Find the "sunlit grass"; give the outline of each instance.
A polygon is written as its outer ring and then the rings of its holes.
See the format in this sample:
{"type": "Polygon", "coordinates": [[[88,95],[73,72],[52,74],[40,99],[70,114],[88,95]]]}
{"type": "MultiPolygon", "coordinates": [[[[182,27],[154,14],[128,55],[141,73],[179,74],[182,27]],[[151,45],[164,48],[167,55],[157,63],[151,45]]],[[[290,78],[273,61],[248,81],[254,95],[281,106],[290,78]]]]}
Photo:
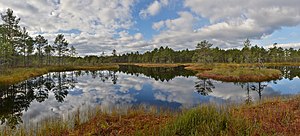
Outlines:
{"type": "MultiPolygon", "coordinates": [[[[206,64],[202,63],[173,63],[167,64],[139,63],[134,63],[130,64],[126,63],[121,65],[135,65],[143,67],[172,67],[185,66],[185,69],[195,71],[199,73],[196,75],[202,78],[211,78],[216,80],[232,82],[255,82],[268,81],[278,79],[280,78],[282,73],[278,70],[274,69],[260,68],[262,64],[254,63],[244,63],[240,64],[234,63],[210,63],[206,64]]],[[[276,65],[271,63],[267,65],[276,65]]]]}
{"type": "Polygon", "coordinates": [[[195,64],[185,64],[186,68],[185,66],[185,69],[190,70],[196,71],[199,72],[208,70],[212,70],[214,68],[215,64],[209,64],[207,65],[203,64],[199,64],[193,63],[195,64]]]}
{"type": "Polygon", "coordinates": [[[0,84],[12,84],[17,83],[30,78],[33,77],[40,76],[49,72],[71,71],[74,70],[107,70],[118,69],[118,65],[101,65],[97,66],[50,66],[38,68],[19,68],[7,69],[6,68],[5,73],[0,74],[0,84]]]}
{"type": "Polygon", "coordinates": [[[260,64],[237,64],[227,63],[229,64],[221,63],[214,63],[210,64],[187,64],[185,65],[185,69],[192,70],[198,72],[196,75],[201,78],[209,78],[222,81],[233,82],[255,82],[268,81],[278,79],[280,78],[282,73],[278,70],[274,69],[260,68],[260,64]]]}
{"type": "Polygon", "coordinates": [[[12,69],[9,69],[5,71],[5,74],[0,74],[0,83],[3,84],[11,84],[19,82],[27,79],[33,77],[38,76],[44,74],[48,72],[48,69],[46,68],[16,68],[12,69]]]}
{"type": "Polygon", "coordinates": [[[119,65],[133,65],[143,67],[161,67],[170,68],[175,67],[182,66],[185,64],[183,63],[119,63],[119,65]]]}
{"type": "Polygon", "coordinates": [[[263,65],[268,66],[300,66],[300,63],[298,62],[281,62],[279,63],[266,63],[263,65]]]}
{"type": "Polygon", "coordinates": [[[210,78],[217,80],[232,82],[255,82],[268,81],[280,78],[281,74],[282,73],[278,70],[274,69],[270,69],[248,68],[215,68],[209,71],[206,71],[198,73],[197,76],[201,77],[210,78]]]}
{"type": "MultiPolygon", "coordinates": [[[[11,84],[19,82],[27,79],[33,77],[39,76],[49,72],[69,71],[74,70],[103,70],[118,69],[118,65],[135,65],[143,67],[172,67],[185,66],[185,69],[194,71],[198,72],[200,76],[205,77],[212,78],[217,80],[228,81],[244,81],[242,82],[251,81],[263,81],[275,79],[279,78],[281,73],[276,70],[266,69],[262,69],[258,70],[256,67],[260,65],[255,63],[251,64],[247,64],[225,63],[214,63],[210,64],[194,63],[170,63],[166,64],[162,63],[163,64],[157,63],[122,63],[118,64],[105,64],[97,66],[50,66],[39,68],[21,68],[5,69],[0,75],[0,84],[11,84]]],[[[266,63],[265,66],[272,66],[293,65],[300,65],[299,63],[266,63]]]]}
{"type": "Polygon", "coordinates": [[[174,120],[168,123],[164,128],[160,130],[159,135],[165,136],[174,135],[205,135],[209,136],[214,135],[248,135],[252,133],[255,128],[255,124],[251,124],[246,120],[242,118],[236,118],[230,113],[228,108],[222,107],[218,107],[210,105],[211,106],[203,106],[189,110],[183,113],[174,120]]]}

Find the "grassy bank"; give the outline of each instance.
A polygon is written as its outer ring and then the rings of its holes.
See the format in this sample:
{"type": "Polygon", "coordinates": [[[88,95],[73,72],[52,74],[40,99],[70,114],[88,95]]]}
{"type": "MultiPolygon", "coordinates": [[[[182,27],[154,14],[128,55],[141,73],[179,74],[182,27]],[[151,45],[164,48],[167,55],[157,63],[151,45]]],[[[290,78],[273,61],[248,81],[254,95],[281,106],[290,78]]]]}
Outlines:
{"type": "Polygon", "coordinates": [[[263,102],[250,105],[220,107],[212,105],[205,105],[193,109],[174,112],[158,110],[155,108],[138,108],[126,110],[122,112],[118,112],[121,110],[114,110],[111,113],[103,112],[98,108],[88,108],[82,111],[79,110],[70,115],[67,119],[57,118],[50,118],[40,122],[38,126],[33,127],[31,126],[23,127],[13,130],[9,128],[2,128],[0,135],[54,135],[58,136],[63,135],[159,135],[163,136],[176,135],[299,135],[300,133],[299,126],[300,128],[300,97],[298,96],[291,98],[280,98],[268,100],[263,102]]]}
{"type": "Polygon", "coordinates": [[[298,62],[282,62],[280,63],[266,63],[263,65],[268,66],[300,66],[300,63],[298,62]]]}
{"type": "MultiPolygon", "coordinates": [[[[122,63],[118,64],[111,64],[95,66],[50,66],[38,68],[16,68],[5,70],[5,74],[0,74],[0,84],[11,84],[20,82],[29,78],[39,76],[49,72],[67,71],[76,70],[105,70],[118,69],[118,65],[134,65],[144,67],[172,67],[185,66],[185,69],[194,71],[198,72],[197,76],[202,77],[210,78],[218,80],[227,81],[237,81],[242,82],[253,81],[266,81],[279,78],[281,74],[280,71],[271,69],[261,69],[261,70],[254,68],[259,64],[230,64],[218,63],[212,64],[206,65],[208,64],[186,63],[165,64],[155,63],[157,64],[149,63],[122,63]]],[[[267,63],[266,66],[279,66],[288,65],[290,66],[298,64],[290,63],[267,63]]]]}
{"type": "Polygon", "coordinates": [[[170,67],[168,68],[173,67],[183,66],[186,64],[182,63],[119,63],[119,65],[133,65],[143,67],[163,67],[167,68],[170,67]]]}
{"type": "Polygon", "coordinates": [[[124,109],[114,109],[110,111],[102,111],[100,107],[90,107],[81,109],[71,113],[68,117],[64,118],[62,116],[58,117],[50,117],[41,121],[36,124],[32,124],[25,126],[23,125],[14,129],[8,127],[0,128],[0,136],[12,136],[16,135],[25,136],[64,136],[68,135],[72,136],[87,135],[120,135],[124,136],[129,135],[137,135],[138,133],[142,134],[145,132],[149,133],[156,134],[160,127],[165,126],[166,123],[174,119],[176,113],[172,113],[168,111],[162,111],[156,108],[152,107],[145,107],[141,106],[136,108],[124,109]]]}
{"type": "Polygon", "coordinates": [[[249,123],[254,123],[258,125],[259,126],[256,130],[257,135],[258,134],[277,135],[299,135],[300,133],[300,97],[299,95],[291,98],[276,98],[271,100],[267,100],[264,102],[251,105],[245,105],[231,109],[231,113],[234,115],[238,117],[242,117],[251,122],[249,123]]]}
{"type": "Polygon", "coordinates": [[[180,115],[174,120],[170,121],[164,128],[160,130],[159,135],[165,136],[174,135],[245,135],[250,134],[253,129],[253,125],[246,120],[242,118],[236,118],[230,113],[228,108],[221,107],[217,108],[213,106],[203,106],[184,112],[180,115]]]}
{"type": "Polygon", "coordinates": [[[281,73],[279,70],[273,69],[267,69],[249,68],[215,68],[213,69],[208,71],[204,71],[197,74],[197,76],[202,77],[209,78],[221,81],[232,82],[257,82],[268,81],[278,79],[281,77],[281,73]]]}
{"type": "MultiPolygon", "coordinates": [[[[278,79],[280,78],[282,73],[278,70],[265,68],[259,69],[260,64],[252,63],[254,64],[245,64],[227,63],[229,64],[221,63],[204,64],[198,63],[181,63],[167,64],[163,64],[155,63],[157,64],[149,63],[125,63],[119,65],[134,65],[142,67],[172,67],[185,66],[185,69],[194,71],[199,72],[195,75],[202,78],[209,78],[221,81],[234,82],[255,82],[268,81],[278,79]]],[[[281,64],[273,63],[267,63],[266,66],[278,66],[291,65],[295,65],[297,64],[289,63],[279,63],[281,64]]]]}
{"type": "MultiPolygon", "coordinates": [[[[278,79],[280,78],[282,73],[278,70],[272,69],[268,69],[264,68],[260,69],[257,67],[261,64],[243,64],[227,63],[229,64],[221,63],[204,64],[198,63],[176,63],[172,64],[146,63],[126,63],[118,65],[133,65],[143,67],[167,67],[165,68],[172,67],[185,66],[185,69],[195,71],[198,73],[195,75],[201,78],[209,78],[221,81],[232,82],[255,82],[268,81],[278,79]]],[[[269,66],[275,66],[275,64],[266,64],[269,66]]]]}
{"type": "Polygon", "coordinates": [[[6,70],[4,74],[0,74],[0,84],[12,84],[17,83],[23,81],[32,77],[40,76],[49,72],[71,71],[74,70],[105,70],[118,69],[118,65],[101,65],[97,66],[50,66],[38,68],[15,68],[7,70],[6,70]]]}
{"type": "Polygon", "coordinates": [[[233,106],[225,108],[217,108],[213,106],[204,106],[189,110],[170,122],[160,131],[160,135],[299,135],[300,133],[299,126],[300,128],[300,97],[298,96],[292,98],[278,98],[251,105],[247,105],[233,106]]]}
{"type": "Polygon", "coordinates": [[[186,69],[195,71],[199,72],[195,75],[201,78],[209,78],[221,81],[232,82],[257,82],[268,81],[278,79],[280,78],[282,73],[278,70],[274,69],[261,68],[261,69],[258,68],[258,64],[226,64],[219,63],[215,64],[206,64],[208,65],[200,64],[188,64],[186,65],[186,69]]]}

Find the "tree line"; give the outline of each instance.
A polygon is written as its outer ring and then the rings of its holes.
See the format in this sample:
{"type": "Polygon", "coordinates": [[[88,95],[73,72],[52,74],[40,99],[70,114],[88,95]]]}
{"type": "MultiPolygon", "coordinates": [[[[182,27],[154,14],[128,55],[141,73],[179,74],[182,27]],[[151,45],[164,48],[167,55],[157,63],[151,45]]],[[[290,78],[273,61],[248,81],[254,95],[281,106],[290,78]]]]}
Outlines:
{"type": "Polygon", "coordinates": [[[104,55],[96,56],[85,56],[84,59],[87,62],[95,64],[98,63],[111,63],[109,62],[118,63],[262,63],[269,62],[273,63],[288,62],[300,62],[300,49],[297,50],[292,48],[286,49],[281,47],[277,47],[277,43],[274,43],[272,47],[267,49],[267,48],[260,47],[257,45],[252,45],[249,39],[246,39],[243,44],[243,48],[239,49],[234,48],[225,50],[218,47],[212,48],[213,44],[206,40],[204,40],[198,43],[195,50],[182,50],[176,51],[168,47],[164,47],[156,48],[151,51],[148,51],[142,54],[138,52],[134,52],[118,55],[115,50],[113,52],[111,56],[102,56],[104,55]]]}
{"type": "Polygon", "coordinates": [[[50,44],[46,38],[42,35],[38,35],[34,37],[30,36],[25,27],[21,27],[19,24],[21,19],[14,15],[12,9],[8,9],[4,14],[1,14],[2,24],[0,24],[0,67],[2,70],[11,67],[17,67],[22,66],[26,67],[31,66],[56,65],[61,65],[65,64],[64,59],[69,57],[74,57],[76,53],[76,49],[73,46],[69,47],[69,44],[65,38],[63,34],[58,34],[55,39],[53,44],[50,44]]]}

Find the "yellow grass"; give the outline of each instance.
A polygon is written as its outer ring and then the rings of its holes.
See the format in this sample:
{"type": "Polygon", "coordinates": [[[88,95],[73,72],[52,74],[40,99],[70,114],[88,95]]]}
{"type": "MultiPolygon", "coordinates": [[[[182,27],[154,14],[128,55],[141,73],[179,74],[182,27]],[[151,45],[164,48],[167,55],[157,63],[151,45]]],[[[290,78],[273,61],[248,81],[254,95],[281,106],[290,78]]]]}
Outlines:
{"type": "Polygon", "coordinates": [[[5,74],[0,74],[0,84],[12,84],[17,83],[22,81],[33,77],[40,76],[49,72],[71,71],[74,70],[103,70],[118,69],[118,65],[100,65],[98,66],[50,66],[38,68],[15,68],[7,70],[5,74]]]}
{"type": "Polygon", "coordinates": [[[264,68],[259,69],[258,66],[260,64],[234,64],[228,63],[230,64],[221,63],[218,63],[214,64],[186,64],[185,70],[186,69],[196,71],[199,73],[195,74],[199,77],[205,78],[209,78],[222,81],[235,82],[256,82],[267,81],[276,79],[280,78],[282,73],[278,70],[274,69],[270,69],[264,68]]]}
{"type": "Polygon", "coordinates": [[[222,81],[235,82],[257,82],[268,81],[277,79],[281,77],[281,73],[279,70],[273,69],[267,69],[249,68],[215,68],[209,71],[206,71],[198,73],[197,76],[202,77],[209,78],[222,81]]]}

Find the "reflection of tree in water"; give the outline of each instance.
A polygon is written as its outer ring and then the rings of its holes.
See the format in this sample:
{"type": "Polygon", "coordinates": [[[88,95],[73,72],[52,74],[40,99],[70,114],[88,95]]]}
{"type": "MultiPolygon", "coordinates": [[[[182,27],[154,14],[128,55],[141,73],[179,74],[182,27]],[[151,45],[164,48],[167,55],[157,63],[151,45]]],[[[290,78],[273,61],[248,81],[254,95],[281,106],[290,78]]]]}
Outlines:
{"type": "Polygon", "coordinates": [[[55,97],[58,102],[63,102],[65,97],[67,96],[68,92],[69,89],[71,85],[70,86],[71,81],[66,78],[66,73],[64,72],[58,72],[57,76],[57,80],[58,80],[56,84],[52,90],[54,93],[55,97]]]}
{"type": "Polygon", "coordinates": [[[267,85],[266,84],[262,84],[260,81],[257,86],[253,85],[250,86],[250,87],[252,91],[256,91],[257,92],[259,96],[259,100],[263,99],[262,98],[262,91],[263,91],[266,86],[267,88],[267,85]]]}
{"type": "Polygon", "coordinates": [[[246,89],[246,96],[245,103],[248,104],[252,103],[252,101],[253,101],[251,96],[250,93],[250,84],[248,83],[241,83],[241,85],[242,89],[246,89]]]}
{"type": "Polygon", "coordinates": [[[31,96],[32,96],[30,92],[24,91],[20,92],[20,90],[14,90],[14,89],[17,85],[8,86],[6,85],[1,85],[0,87],[5,89],[1,89],[0,94],[0,118],[1,124],[5,123],[5,121],[7,125],[13,128],[18,124],[22,122],[21,115],[22,117],[22,111],[27,109],[29,107],[29,103],[33,100],[31,98],[29,99],[25,99],[27,98],[31,96]]]}
{"type": "Polygon", "coordinates": [[[271,66],[273,67],[268,67],[270,68],[277,69],[281,71],[282,73],[282,77],[286,78],[287,79],[291,80],[296,77],[300,77],[300,67],[298,66],[271,66]]]}
{"type": "Polygon", "coordinates": [[[176,77],[177,76],[184,76],[186,77],[193,76],[196,74],[192,71],[191,71],[184,69],[184,66],[174,67],[167,68],[163,67],[144,67],[129,65],[120,65],[118,71],[125,72],[123,73],[139,76],[139,74],[143,74],[148,77],[155,79],[156,81],[159,80],[163,82],[166,81],[168,81],[176,77]]]}
{"type": "Polygon", "coordinates": [[[40,82],[37,82],[37,84],[33,86],[36,86],[36,90],[37,90],[35,93],[35,95],[36,101],[41,103],[42,102],[46,100],[47,98],[48,100],[48,94],[50,90],[54,87],[54,82],[49,76],[51,75],[47,74],[45,78],[44,77],[40,77],[40,82]]]}
{"type": "Polygon", "coordinates": [[[194,83],[196,84],[195,86],[196,92],[204,96],[206,96],[210,93],[212,92],[215,87],[212,82],[212,80],[205,78],[197,78],[200,80],[194,83]]]}
{"type": "Polygon", "coordinates": [[[258,93],[259,99],[260,101],[262,98],[262,92],[267,85],[261,82],[257,82],[259,83],[236,83],[240,85],[241,85],[242,88],[246,90],[246,98],[245,103],[249,104],[253,102],[253,99],[250,94],[250,91],[254,91],[258,93]]]}
{"type": "Polygon", "coordinates": [[[36,100],[38,102],[43,102],[48,98],[49,92],[53,92],[57,101],[61,103],[68,93],[68,90],[74,87],[74,83],[75,83],[73,78],[67,78],[66,73],[64,72],[59,72],[55,73],[47,74],[43,76],[30,79],[17,84],[11,85],[0,85],[0,118],[1,124],[5,124],[13,128],[18,124],[22,123],[22,119],[23,111],[27,111],[32,101],[36,100]]]}
{"type": "Polygon", "coordinates": [[[113,84],[116,84],[117,82],[117,78],[118,78],[115,71],[114,70],[111,74],[113,84]]]}
{"type": "Polygon", "coordinates": [[[59,102],[63,102],[65,98],[68,94],[70,89],[74,88],[77,81],[77,77],[85,75],[90,75],[94,78],[99,77],[101,81],[105,82],[110,79],[111,79],[114,84],[118,83],[117,82],[117,77],[116,72],[108,71],[75,71],[71,72],[55,72],[46,74],[46,75],[30,79],[17,84],[11,85],[0,85],[0,120],[1,124],[5,124],[13,128],[18,124],[22,122],[22,116],[24,111],[27,111],[31,103],[35,100],[40,103],[45,101],[49,97],[49,93],[54,93],[55,99],[59,102]]]}
{"type": "Polygon", "coordinates": [[[83,72],[79,71],[80,73],[84,73],[85,74],[80,74],[81,76],[85,75],[89,76],[90,74],[92,78],[95,79],[100,78],[101,81],[104,82],[109,80],[110,78],[114,85],[115,84],[116,84],[118,79],[117,72],[115,71],[87,71],[83,72]]]}

